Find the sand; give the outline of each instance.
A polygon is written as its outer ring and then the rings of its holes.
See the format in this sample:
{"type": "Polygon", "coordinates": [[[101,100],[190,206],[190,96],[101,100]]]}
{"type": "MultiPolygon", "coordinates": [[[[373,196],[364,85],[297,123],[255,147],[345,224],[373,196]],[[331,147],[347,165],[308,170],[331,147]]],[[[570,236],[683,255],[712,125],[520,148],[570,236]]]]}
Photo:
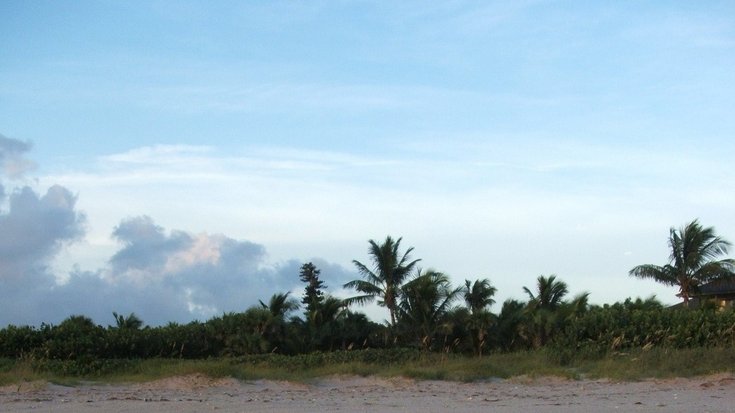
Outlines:
{"type": "Polygon", "coordinates": [[[402,412],[586,412],[735,412],[735,375],[719,375],[692,379],[648,380],[637,382],[583,381],[574,381],[555,378],[495,380],[471,383],[460,383],[441,381],[416,381],[404,378],[346,377],[328,377],[305,384],[286,382],[263,381],[241,382],[231,379],[210,379],[198,374],[166,379],[143,384],[113,385],[89,383],[71,387],[37,382],[0,388],[0,412],[211,412],[402,412]]]}

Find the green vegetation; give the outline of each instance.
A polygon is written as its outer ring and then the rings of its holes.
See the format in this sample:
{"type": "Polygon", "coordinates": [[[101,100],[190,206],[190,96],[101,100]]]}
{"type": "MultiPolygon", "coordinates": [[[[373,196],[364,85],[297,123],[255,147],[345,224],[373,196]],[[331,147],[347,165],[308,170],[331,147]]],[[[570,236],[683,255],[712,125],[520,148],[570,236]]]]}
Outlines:
{"type": "MultiPolygon", "coordinates": [[[[700,308],[666,308],[653,298],[632,300],[601,306],[589,305],[587,292],[568,299],[569,287],[554,275],[537,277],[535,289],[523,287],[529,301],[506,300],[498,314],[490,312],[496,290],[488,279],[466,280],[463,286],[454,287],[445,273],[414,268],[419,261],[409,258],[413,248],[400,252],[401,239],[388,238],[381,244],[369,240],[372,268],[354,261],[363,279],[346,283],[360,295],[343,300],[327,294],[318,269],[311,263],[303,264],[297,277],[305,284],[302,316],[295,315],[300,303],[286,293],[274,293],[269,300],[238,313],[227,313],[206,321],[150,327],[134,314],[126,316],[112,312],[115,324],[104,327],[81,315],[71,316],[58,325],[12,326],[0,329],[0,384],[35,379],[91,378],[109,380],[142,380],[196,372],[216,377],[230,376],[242,379],[262,378],[304,380],[327,374],[399,375],[423,379],[479,380],[497,377],[552,375],[567,377],[606,377],[623,379],[693,375],[731,370],[735,364],[735,311],[707,306],[700,308]],[[376,324],[348,307],[375,299],[389,310],[391,318],[387,325],[376,324]]],[[[631,273],[669,283],[677,281],[684,300],[704,281],[731,277],[732,260],[711,261],[727,251],[728,243],[695,221],[679,231],[671,230],[672,264],[665,267],[638,266],[631,273]]]]}
{"type": "Polygon", "coordinates": [[[168,359],[74,361],[41,361],[6,359],[0,359],[0,385],[41,380],[71,384],[81,381],[116,382],[141,382],[182,375],[199,373],[213,378],[231,377],[241,380],[269,379],[307,382],[316,378],[335,375],[347,375],[413,378],[419,380],[449,380],[466,382],[525,377],[530,379],[551,376],[570,379],[591,378],[607,378],[615,380],[638,380],[650,378],[690,377],[731,371],[735,361],[735,348],[722,348],[710,349],[698,348],[694,349],[655,349],[613,353],[601,358],[593,359],[579,358],[570,363],[561,364],[546,350],[494,354],[478,358],[459,355],[423,354],[414,350],[367,350],[288,356],[270,354],[266,355],[196,360],[168,359]]]}

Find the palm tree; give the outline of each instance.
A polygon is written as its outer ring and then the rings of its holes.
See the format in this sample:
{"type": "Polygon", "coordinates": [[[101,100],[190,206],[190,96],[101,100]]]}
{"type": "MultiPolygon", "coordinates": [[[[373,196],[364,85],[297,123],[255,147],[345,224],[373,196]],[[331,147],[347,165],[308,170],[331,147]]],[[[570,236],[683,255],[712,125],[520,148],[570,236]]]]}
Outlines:
{"type": "Polygon", "coordinates": [[[568,292],[567,284],[562,281],[557,281],[555,275],[551,275],[547,278],[542,275],[537,278],[537,293],[533,294],[526,286],[522,288],[528,295],[530,300],[527,305],[526,310],[529,316],[530,328],[532,331],[532,340],[534,347],[538,348],[546,344],[553,332],[560,318],[557,314],[557,310],[566,303],[562,300],[568,292]]]}
{"type": "Polygon", "coordinates": [[[488,328],[493,324],[495,316],[487,310],[487,307],[495,303],[493,297],[497,289],[491,285],[489,279],[477,280],[473,283],[469,280],[465,281],[464,293],[463,296],[470,313],[467,327],[471,333],[473,345],[475,352],[478,356],[482,356],[482,349],[485,345],[488,328]]]}
{"type": "Polygon", "coordinates": [[[589,292],[585,292],[577,295],[569,301],[563,303],[557,310],[555,319],[556,323],[556,327],[561,327],[561,325],[574,321],[584,315],[590,309],[589,300],[589,292]]]}
{"type": "Polygon", "coordinates": [[[285,320],[289,313],[299,308],[299,304],[297,300],[289,297],[290,292],[282,293],[273,294],[267,304],[260,300],[259,301],[262,308],[269,310],[273,317],[280,318],[285,320]]]}
{"type": "Polygon", "coordinates": [[[478,313],[487,307],[495,303],[495,300],[492,298],[497,291],[496,287],[493,287],[488,279],[484,279],[480,280],[476,280],[473,284],[470,280],[465,280],[464,299],[472,314],[478,313]]]}
{"type": "Polygon", "coordinates": [[[542,275],[537,278],[537,293],[535,296],[527,287],[523,287],[523,289],[528,295],[530,299],[529,306],[540,309],[550,310],[554,310],[562,304],[564,296],[568,293],[567,285],[562,281],[556,281],[556,275],[551,275],[547,278],[542,275]]]}
{"type": "Polygon", "coordinates": [[[372,261],[372,269],[357,260],[353,261],[359,273],[363,276],[363,280],[354,280],[345,284],[344,288],[353,288],[363,294],[358,296],[347,299],[348,304],[354,303],[363,304],[379,298],[378,304],[387,308],[390,314],[391,326],[395,326],[396,322],[397,303],[401,287],[406,279],[420,259],[411,260],[410,255],[414,248],[408,248],[406,252],[401,255],[399,251],[402,238],[394,240],[388,235],[382,244],[378,244],[373,240],[369,240],[370,246],[368,252],[372,261]]]}
{"type": "Polygon", "coordinates": [[[503,304],[497,320],[497,341],[500,347],[505,351],[510,351],[522,348],[526,348],[529,338],[528,333],[525,327],[528,314],[525,310],[527,306],[523,302],[511,299],[507,299],[503,304]]]}
{"type": "Polygon", "coordinates": [[[677,230],[673,226],[670,230],[669,245],[671,252],[668,265],[660,266],[649,264],[637,266],[629,271],[629,275],[641,278],[650,278],[667,285],[680,287],[678,295],[684,300],[684,305],[688,306],[689,300],[692,294],[698,292],[700,286],[705,283],[735,276],[735,260],[730,259],[716,260],[720,255],[726,255],[731,244],[727,241],[715,235],[713,227],[703,228],[697,219],[677,230]]]}
{"type": "Polygon", "coordinates": [[[138,330],[143,326],[143,322],[135,313],[131,313],[126,317],[113,311],[113,316],[116,322],[116,327],[119,329],[123,329],[138,330]]]}
{"type": "Polygon", "coordinates": [[[444,320],[445,315],[449,312],[451,305],[460,292],[461,288],[452,288],[449,278],[446,274],[430,270],[425,272],[419,270],[414,278],[401,287],[401,299],[398,306],[399,317],[402,323],[415,333],[425,350],[430,348],[432,338],[444,320]]]}
{"type": "Polygon", "coordinates": [[[344,300],[328,295],[323,298],[319,306],[310,313],[307,327],[310,347],[324,350],[332,350],[337,333],[338,326],[338,322],[347,316],[347,305],[344,300]]]}

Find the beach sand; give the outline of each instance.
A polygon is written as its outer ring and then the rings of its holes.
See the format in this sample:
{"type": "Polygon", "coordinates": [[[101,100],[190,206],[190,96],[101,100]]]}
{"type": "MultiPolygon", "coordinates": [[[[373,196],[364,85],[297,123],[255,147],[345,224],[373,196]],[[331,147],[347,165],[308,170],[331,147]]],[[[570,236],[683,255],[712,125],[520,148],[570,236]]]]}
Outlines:
{"type": "Polygon", "coordinates": [[[39,382],[0,387],[0,412],[166,412],[177,413],[200,412],[379,412],[383,413],[402,412],[580,412],[735,412],[735,375],[725,374],[691,379],[650,380],[636,382],[613,382],[605,380],[584,380],[578,381],[555,378],[492,380],[486,382],[460,383],[444,381],[419,381],[402,378],[352,377],[327,377],[308,383],[265,381],[240,382],[233,379],[212,379],[199,375],[176,377],[141,384],[113,385],[89,383],[71,387],[39,382]]]}

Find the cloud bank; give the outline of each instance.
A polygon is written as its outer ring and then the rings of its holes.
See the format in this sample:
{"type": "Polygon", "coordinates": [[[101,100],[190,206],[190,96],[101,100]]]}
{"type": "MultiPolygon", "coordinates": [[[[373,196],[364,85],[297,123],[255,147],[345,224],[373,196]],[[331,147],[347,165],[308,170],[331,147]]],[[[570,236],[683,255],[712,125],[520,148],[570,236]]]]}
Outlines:
{"type": "MultiPolygon", "coordinates": [[[[298,271],[301,261],[289,260],[273,265],[269,264],[265,247],[252,242],[234,239],[222,234],[192,233],[180,230],[168,231],[148,216],[123,218],[112,232],[112,237],[120,246],[101,269],[85,270],[77,267],[67,275],[54,274],[51,263],[64,248],[85,238],[86,217],[76,206],[77,197],[66,187],[53,185],[42,195],[29,186],[14,188],[6,197],[4,187],[0,185],[1,205],[8,205],[0,214],[0,326],[48,323],[57,323],[72,314],[84,314],[103,324],[112,322],[111,312],[138,314],[146,323],[154,325],[170,322],[186,322],[196,319],[203,320],[224,312],[242,311],[277,292],[295,291],[299,295],[298,271]]],[[[15,177],[21,169],[16,165],[27,164],[20,156],[30,148],[29,144],[3,137],[0,141],[0,161],[6,172],[10,163],[15,177]]],[[[314,260],[328,282],[337,287],[353,276],[342,267],[319,260],[314,260]]]]}

